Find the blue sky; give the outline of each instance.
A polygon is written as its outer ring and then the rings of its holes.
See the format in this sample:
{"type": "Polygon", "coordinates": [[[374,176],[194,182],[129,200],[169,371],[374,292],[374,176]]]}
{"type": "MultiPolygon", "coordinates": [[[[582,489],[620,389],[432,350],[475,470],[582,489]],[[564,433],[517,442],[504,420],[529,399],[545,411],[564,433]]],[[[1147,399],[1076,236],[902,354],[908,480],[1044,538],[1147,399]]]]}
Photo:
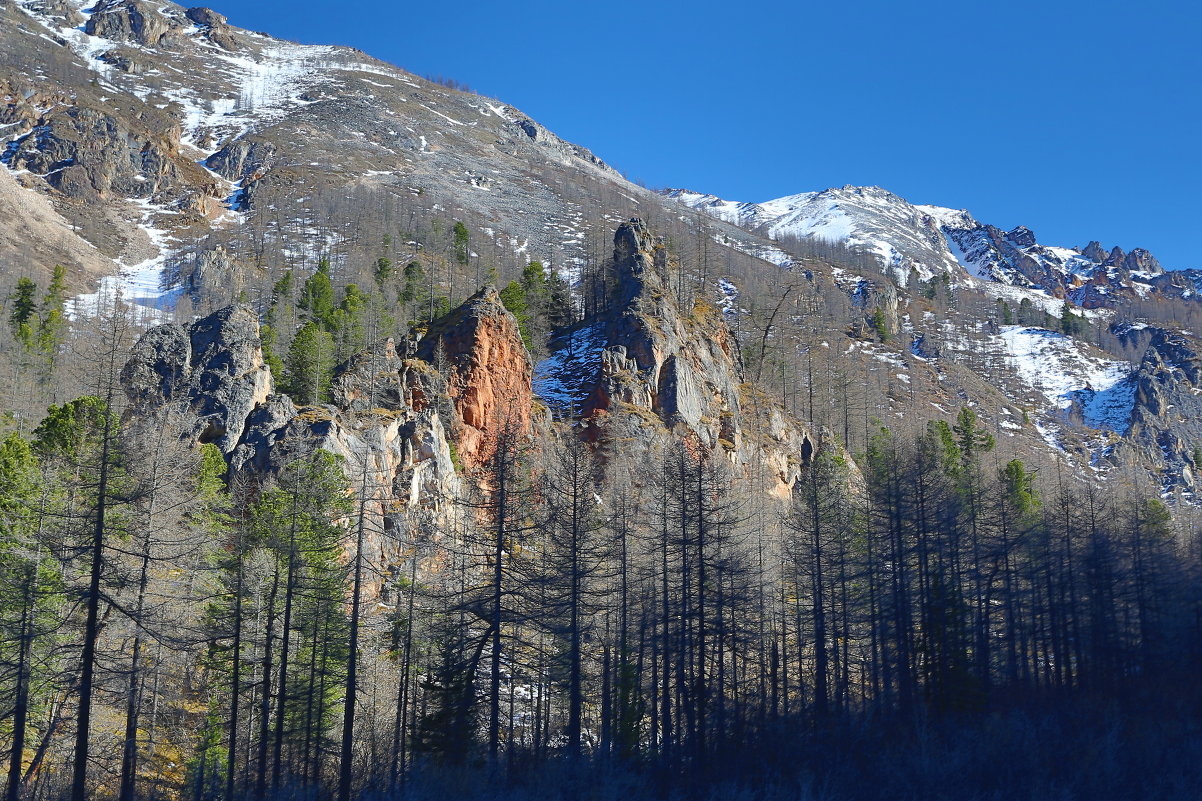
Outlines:
{"type": "Polygon", "coordinates": [[[967,208],[979,219],[1005,228],[1025,223],[1047,244],[1079,246],[1096,237],[1108,246],[1147,247],[1168,267],[1202,266],[1202,156],[1202,13],[1193,3],[1060,0],[886,2],[847,0],[808,4],[777,2],[670,2],[622,3],[525,1],[456,3],[306,0],[205,0],[240,26],[299,41],[351,45],[418,74],[442,74],[509,103],[651,187],[682,186],[738,200],[760,200],[843,184],[880,185],[916,202],[967,208]]]}

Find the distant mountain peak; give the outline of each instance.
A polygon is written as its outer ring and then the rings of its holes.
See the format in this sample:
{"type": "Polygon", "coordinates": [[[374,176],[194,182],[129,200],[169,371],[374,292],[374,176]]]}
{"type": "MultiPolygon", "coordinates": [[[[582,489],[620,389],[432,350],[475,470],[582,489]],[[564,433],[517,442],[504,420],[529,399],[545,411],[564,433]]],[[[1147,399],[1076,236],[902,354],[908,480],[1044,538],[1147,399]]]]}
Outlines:
{"type": "Polygon", "coordinates": [[[904,286],[913,273],[924,281],[939,273],[968,276],[1044,292],[1055,298],[1066,298],[1083,307],[1104,307],[1156,293],[1182,299],[1196,298],[1202,272],[1186,271],[1167,273],[1153,255],[1140,247],[1127,253],[1117,245],[1107,252],[1096,240],[1081,249],[1044,245],[1026,224],[1005,230],[977,221],[967,210],[928,205],[916,205],[881,187],[847,185],[755,203],[728,201],[713,195],[687,190],[665,190],[665,196],[723,220],[777,240],[792,237],[833,241],[872,256],[904,286]]]}

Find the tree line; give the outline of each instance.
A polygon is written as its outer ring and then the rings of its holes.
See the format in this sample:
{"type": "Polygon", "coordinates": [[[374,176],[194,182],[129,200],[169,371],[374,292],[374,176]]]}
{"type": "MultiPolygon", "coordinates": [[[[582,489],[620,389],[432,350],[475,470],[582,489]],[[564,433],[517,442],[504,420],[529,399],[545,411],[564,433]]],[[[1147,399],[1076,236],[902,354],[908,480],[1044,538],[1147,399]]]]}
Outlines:
{"type": "Polygon", "coordinates": [[[788,503],[761,503],[748,495],[748,476],[689,437],[666,437],[638,463],[615,442],[587,443],[573,422],[536,441],[501,422],[471,491],[443,513],[398,509],[362,468],[319,451],[286,465],[272,483],[227,475],[219,452],[154,443],[155,459],[121,422],[111,384],[99,381],[96,393],[54,408],[28,438],[11,433],[0,446],[2,537],[0,544],[0,723],[7,763],[6,798],[269,798],[402,792],[423,776],[477,768],[512,780],[547,764],[622,765],[663,789],[707,786],[730,776],[739,756],[784,752],[858,721],[979,717],[1018,694],[1062,694],[1114,688],[1196,666],[1201,645],[1200,539],[1176,524],[1160,500],[1112,493],[1065,476],[1038,476],[1018,459],[1002,463],[971,408],[910,434],[879,427],[857,461],[829,439],[810,457],[788,503]]]}

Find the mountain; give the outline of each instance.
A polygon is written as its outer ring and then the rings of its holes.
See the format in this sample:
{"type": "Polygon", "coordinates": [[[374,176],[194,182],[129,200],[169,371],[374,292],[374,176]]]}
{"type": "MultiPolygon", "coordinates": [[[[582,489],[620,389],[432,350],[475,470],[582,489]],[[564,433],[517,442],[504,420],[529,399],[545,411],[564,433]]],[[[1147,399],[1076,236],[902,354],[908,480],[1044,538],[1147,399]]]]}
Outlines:
{"type": "Polygon", "coordinates": [[[34,267],[67,261],[75,287],[91,287],[117,264],[125,294],[146,307],[169,306],[182,290],[234,294],[248,285],[245,273],[284,261],[375,259],[380,239],[435,206],[471,217],[482,234],[471,244],[476,253],[517,252],[575,266],[587,255],[586,225],[610,206],[610,229],[647,195],[585,149],[563,141],[511,106],[432,83],[349,48],[299,45],[236,28],[214,11],[136,0],[21,0],[0,5],[1,152],[0,197],[7,217],[30,219],[34,267]],[[365,203],[377,209],[367,224],[358,211],[365,203]],[[34,191],[22,197],[12,183],[34,191]]]}
{"type": "MultiPolygon", "coordinates": [[[[1025,227],[1003,232],[962,211],[912,204],[882,188],[849,186],[753,204],[682,190],[648,193],[582,147],[566,142],[510,105],[420,78],[350,48],[296,44],[239,28],[212,10],[136,0],[22,0],[0,4],[0,80],[6,102],[0,114],[0,211],[17,223],[0,233],[7,282],[24,273],[45,282],[53,264],[65,265],[76,318],[95,312],[117,291],[152,323],[211,313],[234,301],[249,301],[263,320],[288,269],[304,275],[326,262],[335,285],[372,286],[380,263],[412,273],[395,295],[427,298],[426,317],[447,311],[494,276],[503,281],[537,258],[574,289],[577,319],[598,311],[586,288],[602,279],[620,284],[608,246],[615,230],[633,215],[673,244],[682,270],[701,281],[700,296],[720,308],[735,337],[724,346],[741,370],[765,370],[747,359],[788,360],[781,337],[820,337],[841,371],[880,375],[861,402],[900,416],[917,398],[942,415],[968,400],[1020,453],[1052,451],[1094,470],[1147,470],[1163,488],[1192,489],[1191,447],[1137,448],[1140,457],[1120,458],[1108,438],[1125,436],[1145,395],[1133,391],[1152,338],[1111,334],[1109,328],[1125,321],[1179,333],[1196,297],[1197,271],[1165,271],[1146,250],[1046,247],[1025,227]],[[1085,325],[1101,336],[1066,335],[1060,318],[1067,299],[1085,325]],[[1187,310],[1147,318],[1150,301],[1187,310]]],[[[622,371],[625,358],[659,374],[665,343],[657,344],[654,369],[630,353],[627,327],[636,315],[553,333],[547,342],[532,342],[535,385],[548,407],[588,404],[608,391],[630,403],[632,388],[600,388],[590,370],[622,371]]],[[[718,356],[694,353],[669,370],[694,370],[718,356]]],[[[844,423],[844,446],[862,449],[863,434],[844,423]]],[[[285,353],[293,334],[286,326],[275,346],[285,353]]],[[[703,414],[692,397],[683,403],[691,419],[703,414]]],[[[797,365],[772,368],[796,377],[797,365]]]]}
{"type": "Polygon", "coordinates": [[[1139,247],[1127,253],[1117,246],[1107,251],[1096,240],[1079,249],[1040,244],[1031,230],[1023,225],[1008,231],[978,221],[967,211],[911,203],[882,188],[845,186],[757,203],[726,201],[711,195],[680,189],[662,190],[664,196],[719,219],[778,240],[785,238],[810,239],[841,243],[875,258],[902,283],[910,282],[910,273],[923,282],[940,273],[972,276],[993,282],[1037,290],[1059,299],[1068,299],[1081,308],[1112,307],[1128,301],[1152,297],[1197,300],[1202,270],[1193,269],[1166,272],[1154,256],[1139,247]]]}
{"type": "MultiPolygon", "coordinates": [[[[296,44],[239,28],[212,10],[141,0],[0,0],[0,731],[10,798],[382,799],[784,796],[850,798],[1188,797],[1198,785],[1195,660],[1202,653],[1198,485],[1202,461],[1202,274],[1165,270],[1147,251],[1045,245],[1025,226],[1003,231],[959,210],[913,204],[881,188],[849,186],[748,205],[686,190],[649,191],[506,103],[414,75],[350,48],[296,44]],[[1118,729],[1145,748],[1115,748],[1118,729]]],[[[612,35],[647,35],[635,14],[612,35]]]]}

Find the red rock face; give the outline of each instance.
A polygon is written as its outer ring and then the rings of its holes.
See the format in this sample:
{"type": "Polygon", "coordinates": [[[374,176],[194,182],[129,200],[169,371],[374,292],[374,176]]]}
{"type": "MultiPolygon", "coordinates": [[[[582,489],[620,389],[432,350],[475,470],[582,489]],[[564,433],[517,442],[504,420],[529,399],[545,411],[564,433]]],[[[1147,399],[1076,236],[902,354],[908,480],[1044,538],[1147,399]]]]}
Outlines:
{"type": "Polygon", "coordinates": [[[531,384],[533,369],[516,321],[505,309],[493,288],[487,288],[443,319],[436,321],[419,345],[419,356],[440,369],[444,364],[447,377],[447,391],[462,426],[457,437],[458,454],[465,467],[471,469],[486,463],[492,454],[497,435],[507,425],[521,437],[530,433],[533,394],[531,384]]]}

